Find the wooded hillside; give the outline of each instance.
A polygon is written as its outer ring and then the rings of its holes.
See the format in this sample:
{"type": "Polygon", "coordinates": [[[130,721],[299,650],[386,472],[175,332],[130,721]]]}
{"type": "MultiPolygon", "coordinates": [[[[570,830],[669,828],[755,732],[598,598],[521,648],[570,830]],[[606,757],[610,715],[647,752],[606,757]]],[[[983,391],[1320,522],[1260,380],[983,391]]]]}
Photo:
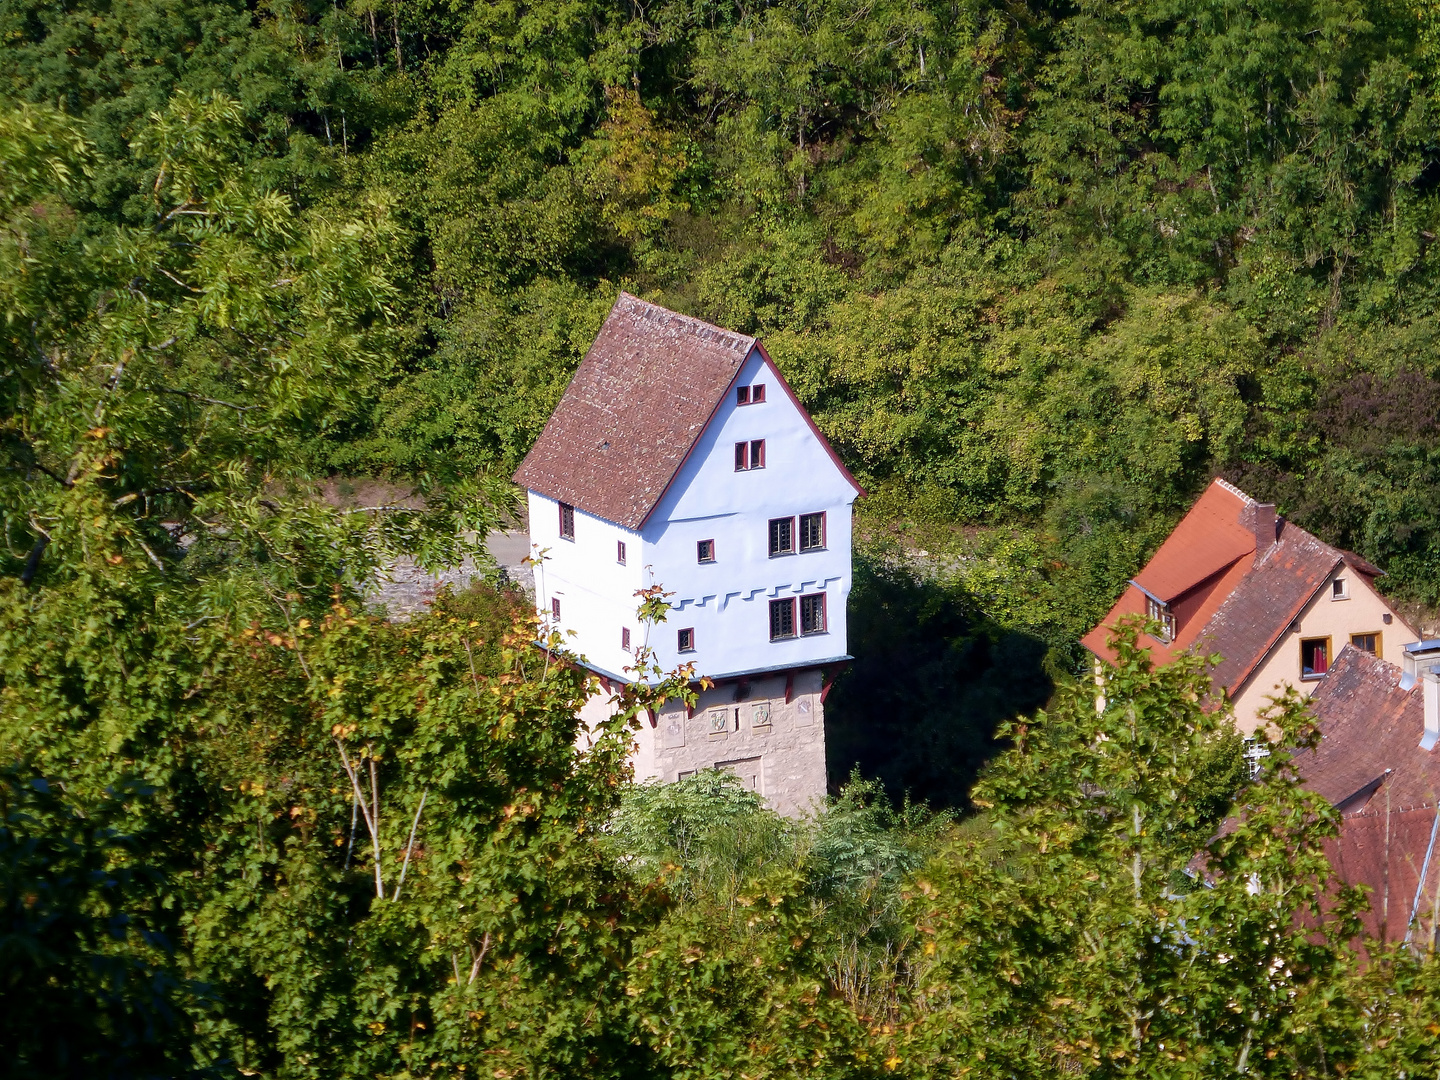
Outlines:
{"type": "Polygon", "coordinates": [[[136,143],[175,91],[232,96],[243,120],[243,155],[262,182],[321,212],[373,202],[387,207],[398,233],[387,367],[312,449],[315,467],[344,471],[509,472],[528,448],[620,286],[766,340],[809,408],[872,493],[867,512],[878,520],[983,527],[967,545],[994,559],[1008,616],[1058,646],[1083,632],[1215,469],[1313,531],[1386,567],[1392,593],[1430,603],[1440,600],[1436,331],[1437,23],[1429,8],[1402,3],[1003,4],[845,1],[732,5],[675,0],[649,5],[587,0],[455,6],[412,0],[404,4],[73,3],[4,0],[0,82],[14,98],[63,107],[96,150],[77,208],[80,230],[142,218],[157,162],[136,143]]]}
{"type": "MultiPolygon", "coordinates": [[[[1056,4],[602,2],[254,4],[218,0],[0,1],[0,894],[0,1054],[15,1077],[1155,1077],[1430,1076],[1437,1064],[1435,942],[1357,942],[1359,897],[1328,877],[1335,810],[1299,787],[1282,754],[1247,781],[1226,712],[1209,710],[1203,660],[1155,669],[1124,644],[1099,711],[1075,645],[1211,475],[1221,472],[1307,528],[1386,567],[1389,592],[1417,605],[1440,603],[1440,134],[1440,24],[1430,7],[1379,0],[1056,4]],[[366,582],[392,558],[452,564],[513,505],[508,482],[620,289],[759,335],[869,494],[853,604],[854,667],[830,699],[837,797],[824,817],[789,824],[716,775],[662,789],[625,783],[629,723],[664,696],[690,693],[683,672],[625,694],[613,724],[579,749],[575,709],[595,684],[538,633],[525,601],[492,582],[401,625],[366,610],[366,582]],[[336,506],[316,496],[321,479],[365,475],[417,486],[424,508],[336,506]]],[[[1293,696],[1272,715],[1283,745],[1304,748],[1317,733],[1293,696]]]]}

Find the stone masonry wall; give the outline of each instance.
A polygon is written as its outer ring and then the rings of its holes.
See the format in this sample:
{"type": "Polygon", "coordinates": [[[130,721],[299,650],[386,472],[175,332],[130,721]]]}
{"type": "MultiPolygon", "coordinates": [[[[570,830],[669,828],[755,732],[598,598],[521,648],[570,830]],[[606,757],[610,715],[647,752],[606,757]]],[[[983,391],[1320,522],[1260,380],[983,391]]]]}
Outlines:
{"type": "MultiPolygon", "coordinates": [[[[728,683],[702,693],[691,716],[679,701],[671,701],[659,711],[653,728],[642,719],[633,760],[636,781],[655,779],[671,783],[704,768],[726,768],[736,773],[748,787],[762,794],[772,809],[791,818],[819,809],[827,790],[823,705],[820,699],[823,676],[819,669],[795,672],[788,704],[786,700],[787,677],[783,674],[754,679],[749,685],[728,683]]],[[[591,727],[608,713],[608,695],[602,692],[588,702],[581,715],[591,727]]]]}

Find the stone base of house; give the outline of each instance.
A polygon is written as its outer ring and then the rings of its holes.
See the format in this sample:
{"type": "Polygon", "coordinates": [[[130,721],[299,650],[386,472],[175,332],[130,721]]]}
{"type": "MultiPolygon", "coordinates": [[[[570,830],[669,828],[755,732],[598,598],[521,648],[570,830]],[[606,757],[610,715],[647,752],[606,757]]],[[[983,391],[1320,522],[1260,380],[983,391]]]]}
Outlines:
{"type": "MultiPolygon", "coordinates": [[[[827,791],[824,701],[835,672],[831,669],[810,668],[724,680],[701,694],[693,709],[672,699],[651,718],[643,716],[631,760],[637,781],[656,779],[670,783],[708,768],[723,768],[735,772],[746,786],[763,795],[769,806],[784,816],[797,817],[821,808],[827,791]]],[[[580,715],[589,730],[610,714],[610,692],[603,688],[585,704],[580,715]]]]}

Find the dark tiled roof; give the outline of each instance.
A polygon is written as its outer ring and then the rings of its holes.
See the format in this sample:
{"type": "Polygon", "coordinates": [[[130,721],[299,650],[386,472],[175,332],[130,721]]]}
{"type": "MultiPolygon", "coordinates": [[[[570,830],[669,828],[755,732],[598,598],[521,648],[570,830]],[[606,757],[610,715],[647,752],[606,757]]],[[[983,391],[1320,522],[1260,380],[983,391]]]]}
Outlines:
{"type": "Polygon", "coordinates": [[[1341,553],[1295,525],[1283,521],[1277,541],[1234,588],[1200,635],[1199,644],[1206,651],[1220,654],[1222,661],[1211,674],[1215,685],[1233,690],[1243,684],[1341,561],[1341,553]]]}
{"type": "Polygon", "coordinates": [[[1309,701],[1323,735],[1318,748],[1297,754],[1294,764],[1307,785],[1341,809],[1356,810],[1382,802],[1387,791],[1392,810],[1417,805],[1434,805],[1440,785],[1440,753],[1419,748],[1424,728],[1423,688],[1419,681],[1404,689],[1400,667],[1346,645],[1309,701]]]}
{"type": "Polygon", "coordinates": [[[621,293],[545,428],[513,478],[520,485],[626,527],[638,530],[660,499],[715,412],[756,341],[621,293]]]}

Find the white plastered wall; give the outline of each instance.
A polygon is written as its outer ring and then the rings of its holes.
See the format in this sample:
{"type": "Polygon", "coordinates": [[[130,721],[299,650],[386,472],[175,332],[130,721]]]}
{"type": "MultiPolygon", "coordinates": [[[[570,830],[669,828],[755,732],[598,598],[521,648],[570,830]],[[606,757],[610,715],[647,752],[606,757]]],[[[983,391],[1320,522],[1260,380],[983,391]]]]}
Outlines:
{"type": "Polygon", "coordinates": [[[552,600],[560,600],[559,628],[569,649],[600,670],[617,677],[625,677],[624,668],[633,662],[633,651],[645,638],[645,629],[635,614],[639,601],[634,594],[646,583],[643,540],[638,534],[576,508],[574,515],[574,540],[560,537],[559,503],[533,491],[528,496],[529,525],[532,553],[543,555],[534,575],[536,607],[543,620],[552,613],[552,600]],[[632,652],[622,650],[622,628],[631,628],[632,652]],[[626,562],[619,564],[617,542],[626,543],[626,562]]]}

